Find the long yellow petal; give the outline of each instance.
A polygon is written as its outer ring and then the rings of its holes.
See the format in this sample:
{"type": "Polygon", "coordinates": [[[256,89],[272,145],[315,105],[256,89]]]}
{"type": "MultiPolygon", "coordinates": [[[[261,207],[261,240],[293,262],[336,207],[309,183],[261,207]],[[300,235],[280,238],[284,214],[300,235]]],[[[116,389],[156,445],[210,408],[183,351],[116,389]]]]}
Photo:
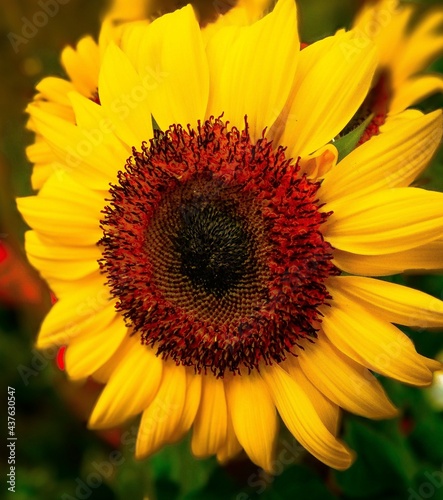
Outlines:
{"type": "Polygon", "coordinates": [[[222,379],[217,379],[211,375],[204,375],[202,382],[202,391],[200,404],[195,421],[193,431],[192,441],[191,445],[193,454],[198,457],[203,457],[215,454],[225,444],[227,429],[227,407],[224,383],[222,379]]]}
{"type": "Polygon", "coordinates": [[[43,98],[65,106],[70,106],[70,102],[68,97],[68,93],[74,91],[75,89],[74,85],[69,81],[65,80],[61,78],[53,77],[46,77],[37,84],[35,88],[40,94],[43,98]]]}
{"type": "Polygon", "coordinates": [[[358,255],[343,251],[335,250],[333,262],[340,269],[348,273],[367,276],[386,276],[400,273],[409,270],[415,270],[419,272],[443,269],[443,240],[437,240],[425,245],[402,252],[399,252],[386,255],[358,255]]]}
{"type": "Polygon", "coordinates": [[[112,356],[99,367],[95,372],[91,374],[91,378],[96,381],[104,385],[108,382],[114,372],[115,368],[120,362],[126,352],[124,347],[122,344],[121,348],[117,349],[112,356]]]}
{"type": "Polygon", "coordinates": [[[340,293],[338,289],[328,285],[333,301],[332,307],[325,308],[322,326],[325,333],[332,343],[347,356],[379,373],[411,385],[424,386],[429,385],[432,380],[432,374],[424,364],[417,353],[411,340],[397,328],[386,321],[375,316],[346,296],[340,293]]]}
{"type": "MultiPolygon", "coordinates": [[[[222,27],[235,26],[239,27],[249,25],[260,19],[270,11],[273,0],[238,0],[235,5],[223,14],[219,14],[216,20],[207,24],[202,30],[203,38],[206,44],[222,27]]],[[[217,2],[213,2],[216,10],[221,10],[220,7],[224,7],[221,3],[217,7],[217,2]]],[[[229,7],[228,3],[225,7],[229,7]]]]}
{"type": "Polygon", "coordinates": [[[194,422],[200,403],[201,397],[202,377],[193,373],[189,368],[186,372],[186,396],[181,417],[176,429],[169,439],[169,442],[175,442],[182,438],[189,430],[194,422]]]}
{"type": "Polygon", "coordinates": [[[246,9],[249,15],[251,20],[256,20],[262,17],[270,8],[274,0],[238,0],[236,7],[242,7],[246,9]]]}
{"type": "Polygon", "coordinates": [[[100,326],[94,330],[92,329],[85,333],[74,338],[68,347],[65,355],[66,363],[66,370],[71,379],[78,380],[84,379],[99,369],[115,352],[120,346],[126,335],[128,335],[128,330],[122,318],[115,312],[114,308],[108,307],[97,313],[95,323],[100,326]]]}
{"type": "MultiPolygon", "coordinates": [[[[75,124],[75,119],[72,108],[70,106],[62,105],[56,102],[36,99],[26,108],[28,112],[34,108],[53,117],[62,119],[62,120],[71,124],[75,124]]],[[[30,112],[31,120],[28,124],[28,128],[35,131],[34,127],[35,123],[34,117],[32,112],[30,112]]]]}
{"type": "Polygon", "coordinates": [[[152,110],[150,104],[149,93],[143,80],[137,73],[127,57],[115,44],[111,43],[106,50],[101,67],[99,79],[99,93],[101,104],[112,122],[116,134],[130,147],[140,148],[143,141],[148,141],[153,137],[152,116],[152,110]]]}
{"type": "Polygon", "coordinates": [[[244,118],[246,114],[252,139],[257,140],[261,135],[265,127],[271,126],[280,113],[289,95],[295,74],[300,46],[297,28],[297,14],[294,0],[279,0],[273,11],[262,19],[251,25],[235,29],[230,27],[222,28],[210,41],[207,47],[208,58],[211,68],[211,91],[209,108],[207,112],[207,116],[224,114],[224,119],[240,129],[244,128],[244,118]],[[264,71],[264,68],[272,68],[272,71],[264,71]]]}
{"type": "Polygon", "coordinates": [[[341,442],[334,437],[323,423],[311,401],[311,394],[306,394],[296,381],[277,364],[262,369],[262,375],[266,383],[284,423],[289,430],[294,436],[306,449],[320,460],[331,467],[341,470],[348,468],[352,464],[353,456],[349,449],[341,442]]]}
{"type": "Polygon", "coordinates": [[[44,242],[35,231],[27,231],[25,234],[25,247],[28,259],[33,266],[37,268],[48,281],[52,278],[56,278],[68,280],[77,280],[82,278],[99,270],[99,268],[97,260],[101,258],[101,253],[97,246],[71,247],[44,242]]]}
{"type": "Polygon", "coordinates": [[[314,386],[328,398],[336,404],[353,413],[370,418],[389,418],[395,416],[398,412],[389,400],[382,387],[371,373],[363,366],[344,355],[334,348],[322,333],[313,345],[306,343],[303,350],[299,354],[300,367],[314,386]]]}
{"type": "Polygon", "coordinates": [[[390,322],[408,326],[431,327],[443,327],[443,301],[417,290],[396,284],[370,278],[354,276],[331,277],[328,282],[336,289],[364,307],[377,317],[381,317],[390,322]]]}
{"type": "Polygon", "coordinates": [[[188,123],[195,127],[198,120],[204,119],[207,104],[209,89],[209,76],[207,59],[204,49],[201,31],[191,4],[172,13],[162,16],[144,28],[139,28],[132,34],[130,28],[125,34],[122,41],[123,49],[131,59],[142,81],[144,88],[147,93],[154,118],[162,130],[166,130],[171,124],[180,124],[186,127],[188,123]]]}
{"type": "Polygon", "coordinates": [[[293,158],[302,157],[312,153],[333,139],[346,125],[358,109],[367,94],[377,62],[375,46],[368,40],[360,40],[355,32],[338,34],[315,43],[300,52],[300,65],[297,71],[297,82],[293,89],[293,98],[285,124],[285,128],[280,143],[288,148],[288,156],[293,158]]]}
{"type": "Polygon", "coordinates": [[[330,217],[324,227],[323,233],[327,241],[335,248],[358,254],[369,255],[377,255],[405,251],[432,241],[443,236],[443,193],[434,192],[416,188],[393,188],[393,189],[372,193],[350,203],[346,199],[330,203],[325,206],[325,210],[330,210],[334,212],[330,217]]]}
{"type": "Polygon", "coordinates": [[[272,462],[274,457],[277,434],[277,416],[275,407],[265,382],[258,374],[251,373],[243,376],[232,376],[225,384],[228,404],[235,432],[240,443],[253,462],[268,472],[272,472],[272,462]]]}
{"type": "Polygon", "coordinates": [[[398,113],[420,102],[435,93],[439,92],[443,92],[443,78],[439,75],[423,75],[407,81],[402,84],[396,91],[393,96],[390,106],[390,113],[398,113]]]}
{"type": "Polygon", "coordinates": [[[137,336],[127,337],[121,348],[124,351],[120,362],[116,367],[96,404],[92,413],[88,424],[90,428],[96,429],[117,426],[130,417],[136,415],[147,408],[156,396],[162,377],[163,361],[157,357],[151,349],[141,344],[137,336]]]}
{"type": "Polygon", "coordinates": [[[86,283],[82,280],[79,280],[76,287],[71,287],[70,293],[58,300],[46,316],[41,326],[39,335],[36,344],[38,349],[44,349],[54,345],[59,345],[68,344],[74,339],[80,335],[98,330],[101,326],[100,325],[101,318],[99,314],[104,308],[110,308],[111,311],[114,306],[110,301],[109,292],[105,287],[103,281],[103,277],[99,280],[94,280],[90,283],[86,283]]]}
{"type": "Polygon", "coordinates": [[[306,394],[310,394],[310,398],[313,405],[319,416],[326,427],[331,434],[336,435],[338,431],[340,422],[340,406],[333,402],[317,389],[313,383],[308,379],[301,368],[297,358],[290,358],[283,366],[306,394]]]}
{"type": "Polygon", "coordinates": [[[217,459],[219,463],[223,465],[239,454],[243,449],[237,438],[234,428],[231,414],[229,406],[228,408],[228,413],[227,428],[226,437],[225,441],[219,449],[217,453],[217,459]]]}
{"type": "Polygon", "coordinates": [[[112,132],[112,123],[100,107],[90,101],[87,106],[88,112],[80,112],[81,106],[86,100],[75,99],[75,94],[69,94],[82,122],[88,121],[89,127],[76,126],[33,105],[28,106],[27,110],[31,115],[38,131],[46,141],[55,157],[60,163],[62,168],[54,172],[63,182],[67,172],[74,179],[94,189],[102,189],[104,177],[108,176],[108,182],[112,181],[117,170],[123,168],[126,158],[130,156],[130,152],[124,148],[114,136],[112,132]],[[93,116],[91,110],[95,108],[95,113],[93,116]],[[86,114],[92,115],[87,119],[86,114]]]}
{"type": "Polygon", "coordinates": [[[186,396],[186,374],[185,367],[178,365],[165,363],[163,369],[163,378],[159,389],[153,401],[143,413],[138,434],[136,446],[136,457],[139,459],[147,457],[162,447],[166,443],[171,441],[171,438],[179,425],[182,414],[186,396]]]}
{"type": "Polygon", "coordinates": [[[74,246],[95,245],[103,235],[99,226],[100,220],[100,213],[105,204],[104,199],[95,193],[78,184],[72,179],[65,175],[62,181],[54,174],[45,184],[37,196],[31,196],[17,200],[17,205],[26,222],[40,234],[53,238],[61,244],[74,246]],[[65,223],[69,219],[69,224],[65,223]]]}
{"type": "Polygon", "coordinates": [[[86,36],[79,41],[75,49],[68,47],[63,50],[61,57],[62,63],[70,79],[78,91],[87,97],[91,97],[97,89],[98,77],[98,70],[100,63],[98,46],[90,36],[86,36]]]}
{"type": "Polygon", "coordinates": [[[426,68],[443,50],[443,37],[436,32],[440,29],[443,22],[443,10],[437,10],[429,11],[410,33],[405,34],[403,43],[401,43],[401,49],[396,56],[395,64],[391,64],[392,78],[392,84],[395,89],[400,88],[400,85],[411,76],[426,68]]]}

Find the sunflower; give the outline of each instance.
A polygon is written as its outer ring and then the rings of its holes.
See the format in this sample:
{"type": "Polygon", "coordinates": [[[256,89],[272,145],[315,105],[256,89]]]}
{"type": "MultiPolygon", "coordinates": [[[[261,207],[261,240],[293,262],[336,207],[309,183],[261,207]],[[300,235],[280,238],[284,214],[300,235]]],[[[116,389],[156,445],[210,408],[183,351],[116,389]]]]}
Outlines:
{"type": "MultiPolygon", "coordinates": [[[[420,15],[418,4],[402,4],[397,0],[376,0],[366,2],[354,21],[354,28],[361,38],[376,43],[379,56],[379,63],[373,88],[353,122],[358,123],[372,114],[373,118],[364,135],[362,142],[377,134],[381,125],[392,116],[422,101],[433,94],[443,91],[443,77],[439,74],[423,73],[431,63],[443,54],[443,8],[429,9],[420,15]]],[[[354,46],[350,50],[359,50],[354,46]]]]}
{"type": "Polygon", "coordinates": [[[338,437],[341,408],[376,420],[398,414],[372,371],[418,387],[428,385],[440,364],[417,353],[411,341],[392,323],[425,327],[443,326],[443,303],[424,293],[374,278],[411,269],[442,269],[443,194],[408,186],[431,160],[442,136],[442,112],[425,113],[406,111],[381,127],[379,134],[337,163],[337,150],[330,142],[354,116],[367,95],[378,61],[375,47],[367,43],[355,58],[343,58],[343,47],[360,40],[355,32],[342,32],[300,50],[295,2],[279,0],[272,12],[249,26],[222,25],[206,38],[190,5],[152,21],[130,26],[122,32],[121,47],[109,42],[102,60],[96,95],[69,92],[75,123],[34,102],[28,109],[36,129],[63,166],[64,176],[52,174],[37,195],[17,200],[19,208],[31,230],[26,233],[27,255],[59,299],[42,324],[37,344],[40,349],[67,344],[66,369],[73,381],[92,377],[105,385],[88,422],[91,429],[116,426],[142,412],[135,453],[141,459],[192,431],[192,451],[198,458],[216,454],[222,464],[244,449],[253,462],[271,472],[280,418],[290,432],[313,455],[333,468],[347,469],[354,455],[338,437]]]}

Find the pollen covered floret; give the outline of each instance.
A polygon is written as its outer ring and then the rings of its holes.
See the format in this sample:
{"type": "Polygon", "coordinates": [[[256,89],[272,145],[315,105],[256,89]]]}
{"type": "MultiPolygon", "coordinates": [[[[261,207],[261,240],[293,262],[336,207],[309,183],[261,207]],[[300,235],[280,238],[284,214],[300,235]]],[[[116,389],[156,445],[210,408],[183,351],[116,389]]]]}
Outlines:
{"type": "Polygon", "coordinates": [[[118,300],[118,309],[143,344],[154,346],[164,359],[172,358],[176,363],[194,367],[197,372],[209,370],[219,377],[227,370],[238,372],[257,368],[260,363],[282,362],[290,352],[295,354],[299,338],[315,339],[316,333],[315,323],[319,320],[318,308],[330,298],[323,282],[329,276],[338,272],[331,262],[331,246],[323,240],[319,227],[329,215],[321,212],[315,196],[319,185],[298,174],[298,165],[285,157],[285,149],[275,149],[264,137],[252,145],[246,124],[245,130],[230,129],[219,119],[210,119],[195,130],[175,125],[165,132],[157,132],[150,144],[144,143],[140,151],[134,149],[124,171],[119,173],[119,183],[111,188],[111,199],[104,211],[101,268],[107,274],[112,292],[118,300]]]}

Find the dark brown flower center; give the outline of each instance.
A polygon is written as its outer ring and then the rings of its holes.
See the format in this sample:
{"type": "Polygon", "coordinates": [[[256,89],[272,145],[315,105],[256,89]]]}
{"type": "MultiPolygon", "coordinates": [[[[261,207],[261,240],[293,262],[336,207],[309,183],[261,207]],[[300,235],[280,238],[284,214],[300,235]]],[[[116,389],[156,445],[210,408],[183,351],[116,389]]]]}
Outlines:
{"type": "Polygon", "coordinates": [[[220,299],[240,282],[253,262],[254,255],[252,251],[253,242],[244,227],[244,223],[237,215],[203,199],[196,199],[184,204],[179,208],[179,229],[175,238],[174,245],[179,255],[181,264],[180,269],[181,274],[188,277],[195,288],[201,287],[206,292],[220,299]]]}
{"type": "Polygon", "coordinates": [[[329,215],[321,212],[316,196],[319,185],[298,174],[298,166],[286,158],[284,148],[275,148],[264,137],[253,145],[247,130],[227,129],[221,120],[211,119],[195,130],[173,125],[166,133],[158,132],[148,146],[145,142],[140,153],[135,150],[124,171],[119,173],[119,185],[112,186],[110,204],[104,208],[101,268],[108,275],[108,283],[118,302],[117,307],[134,333],[140,334],[141,343],[154,347],[159,356],[193,368],[198,372],[210,370],[217,376],[223,376],[226,370],[237,372],[258,368],[261,363],[282,362],[288,353],[295,354],[302,338],[315,339],[320,306],[330,298],[323,281],[338,272],[331,262],[333,249],[323,239],[319,228],[329,215]]]}
{"type": "Polygon", "coordinates": [[[255,203],[253,199],[241,198],[237,189],[230,188],[212,177],[197,175],[164,195],[151,220],[145,236],[146,250],[151,256],[153,282],[167,300],[193,315],[197,310],[199,317],[216,325],[233,323],[242,317],[251,315],[266,299],[266,241],[264,235],[264,221],[257,210],[253,210],[255,203]]]}

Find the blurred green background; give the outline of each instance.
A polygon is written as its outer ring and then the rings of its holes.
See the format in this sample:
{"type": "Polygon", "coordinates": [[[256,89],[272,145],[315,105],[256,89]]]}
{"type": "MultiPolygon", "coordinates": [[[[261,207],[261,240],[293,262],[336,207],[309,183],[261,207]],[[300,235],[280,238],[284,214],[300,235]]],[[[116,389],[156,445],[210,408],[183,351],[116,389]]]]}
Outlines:
{"type": "MultiPolygon", "coordinates": [[[[47,74],[64,75],[59,63],[60,50],[67,44],[73,44],[85,33],[97,34],[100,18],[106,7],[106,0],[70,0],[15,51],[8,37],[10,33],[21,34],[25,22],[41,9],[39,2],[32,0],[0,0],[0,345],[1,389],[6,413],[8,386],[15,388],[16,414],[16,493],[7,491],[7,418],[2,418],[1,488],[0,498],[19,500],[36,499],[183,499],[190,500],[209,499],[232,500],[297,498],[302,500],[357,499],[366,500],[443,499],[443,389],[419,390],[382,380],[392,399],[402,410],[400,419],[381,422],[374,422],[348,415],[343,418],[343,437],[358,454],[358,460],[347,472],[333,472],[301,450],[289,434],[282,433],[276,461],[277,476],[267,476],[244,457],[225,467],[219,467],[215,460],[196,460],[190,455],[188,442],[166,448],[147,461],[138,462],[133,459],[133,421],[124,429],[95,433],[86,430],[86,419],[100,388],[92,383],[72,384],[55,365],[56,352],[38,353],[33,346],[40,322],[50,306],[50,292],[26,262],[22,244],[25,227],[15,208],[14,197],[31,194],[30,167],[23,150],[32,140],[32,134],[25,131],[25,106],[32,98],[34,85],[47,74]]],[[[351,0],[304,0],[299,2],[303,39],[310,42],[349,24],[360,2],[351,0]]],[[[422,354],[434,357],[443,350],[443,332],[408,331],[422,354]]],[[[443,297],[443,277],[412,275],[391,279],[425,291],[439,298],[443,297]]],[[[441,152],[419,182],[423,187],[443,191],[443,156],[441,152]]],[[[438,96],[424,102],[422,108],[427,111],[443,105],[442,97],[438,96]]],[[[435,63],[432,69],[443,72],[443,60],[435,63]]]]}

